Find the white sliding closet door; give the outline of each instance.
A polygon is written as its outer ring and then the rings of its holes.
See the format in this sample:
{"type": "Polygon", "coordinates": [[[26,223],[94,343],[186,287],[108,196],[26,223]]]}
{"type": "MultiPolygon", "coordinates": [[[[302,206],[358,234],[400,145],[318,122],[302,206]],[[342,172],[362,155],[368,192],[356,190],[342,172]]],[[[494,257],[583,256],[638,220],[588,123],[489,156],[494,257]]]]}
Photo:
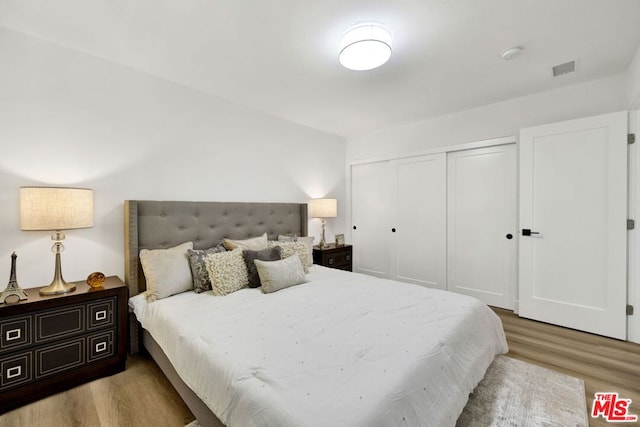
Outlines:
{"type": "Polygon", "coordinates": [[[474,296],[489,305],[510,309],[514,308],[517,275],[516,271],[517,253],[516,149],[515,144],[509,144],[447,153],[448,197],[447,220],[448,239],[447,250],[447,290],[474,296]]]}
{"type": "Polygon", "coordinates": [[[394,192],[396,196],[394,218],[390,231],[396,235],[392,254],[391,277],[398,280],[446,290],[446,153],[439,153],[432,155],[408,158],[392,162],[392,170],[395,174],[394,192]]]}
{"type": "Polygon", "coordinates": [[[627,112],[616,113],[523,129],[520,138],[520,221],[522,232],[520,239],[520,315],[526,317],[620,339],[626,339],[626,319],[627,229],[627,112]]]}
{"type": "Polygon", "coordinates": [[[352,271],[381,277],[389,277],[390,261],[389,257],[391,240],[390,225],[391,175],[389,161],[384,161],[365,164],[353,165],[351,169],[352,187],[352,222],[353,226],[352,235],[354,255],[352,271]]]}

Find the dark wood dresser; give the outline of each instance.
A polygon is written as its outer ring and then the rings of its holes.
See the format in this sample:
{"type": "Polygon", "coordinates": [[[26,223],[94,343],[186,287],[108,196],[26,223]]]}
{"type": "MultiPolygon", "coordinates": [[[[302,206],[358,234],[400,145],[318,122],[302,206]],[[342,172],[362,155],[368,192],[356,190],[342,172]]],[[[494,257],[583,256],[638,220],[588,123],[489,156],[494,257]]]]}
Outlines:
{"type": "Polygon", "coordinates": [[[314,246],[313,251],[313,258],[314,264],[322,265],[322,266],[344,270],[352,271],[352,245],[345,245],[339,246],[331,245],[321,249],[318,246],[314,246]]]}
{"type": "Polygon", "coordinates": [[[128,290],[125,284],[116,276],[107,277],[102,289],[93,290],[84,282],[76,282],[76,290],[67,294],[48,296],[39,295],[39,288],[25,289],[29,299],[18,303],[0,305],[0,414],[27,403],[92,380],[125,370],[127,338],[127,308],[128,290]]]}

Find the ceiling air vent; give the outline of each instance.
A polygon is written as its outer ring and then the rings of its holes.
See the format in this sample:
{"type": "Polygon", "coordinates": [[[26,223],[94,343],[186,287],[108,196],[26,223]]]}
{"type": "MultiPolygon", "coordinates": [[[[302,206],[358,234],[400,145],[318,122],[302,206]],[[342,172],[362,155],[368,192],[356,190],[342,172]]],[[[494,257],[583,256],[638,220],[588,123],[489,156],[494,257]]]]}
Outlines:
{"type": "Polygon", "coordinates": [[[552,68],[553,76],[556,77],[566,74],[572,73],[575,72],[576,68],[576,63],[575,61],[572,61],[557,65],[553,67],[552,68]]]}

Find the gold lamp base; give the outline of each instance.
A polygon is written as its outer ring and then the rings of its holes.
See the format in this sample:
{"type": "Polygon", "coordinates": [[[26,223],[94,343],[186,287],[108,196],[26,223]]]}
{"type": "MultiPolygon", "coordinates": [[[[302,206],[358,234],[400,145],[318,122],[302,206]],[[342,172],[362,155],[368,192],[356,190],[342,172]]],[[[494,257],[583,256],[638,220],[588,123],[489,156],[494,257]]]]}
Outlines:
{"type": "Polygon", "coordinates": [[[76,288],[75,284],[71,283],[71,284],[67,283],[63,280],[57,281],[56,279],[49,285],[39,290],[40,295],[49,295],[62,294],[74,291],[76,288]]]}
{"type": "Polygon", "coordinates": [[[55,268],[53,281],[47,286],[39,290],[40,295],[48,295],[63,294],[73,291],[77,288],[74,283],[69,284],[63,279],[61,271],[61,252],[65,249],[61,242],[65,238],[64,234],[58,231],[51,237],[55,242],[51,250],[55,252],[55,268]]]}
{"type": "Polygon", "coordinates": [[[325,229],[326,221],[327,220],[323,219],[321,221],[322,228],[322,232],[321,239],[318,246],[319,246],[320,249],[326,248],[327,247],[327,243],[325,237],[325,229]]]}

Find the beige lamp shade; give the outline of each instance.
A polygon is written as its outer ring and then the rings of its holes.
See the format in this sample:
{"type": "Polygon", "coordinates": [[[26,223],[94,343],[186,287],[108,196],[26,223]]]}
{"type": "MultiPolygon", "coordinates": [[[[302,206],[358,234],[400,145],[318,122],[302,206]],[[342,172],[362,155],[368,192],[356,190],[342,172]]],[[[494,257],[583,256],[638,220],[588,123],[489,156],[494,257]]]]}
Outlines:
{"type": "Polygon", "coordinates": [[[311,217],[318,218],[333,218],[337,217],[337,199],[325,198],[320,199],[315,199],[311,200],[310,205],[310,211],[311,217]]]}
{"type": "Polygon", "coordinates": [[[51,187],[20,187],[20,226],[22,230],[61,230],[93,227],[94,208],[93,201],[93,193],[92,189],[51,187]]]}

